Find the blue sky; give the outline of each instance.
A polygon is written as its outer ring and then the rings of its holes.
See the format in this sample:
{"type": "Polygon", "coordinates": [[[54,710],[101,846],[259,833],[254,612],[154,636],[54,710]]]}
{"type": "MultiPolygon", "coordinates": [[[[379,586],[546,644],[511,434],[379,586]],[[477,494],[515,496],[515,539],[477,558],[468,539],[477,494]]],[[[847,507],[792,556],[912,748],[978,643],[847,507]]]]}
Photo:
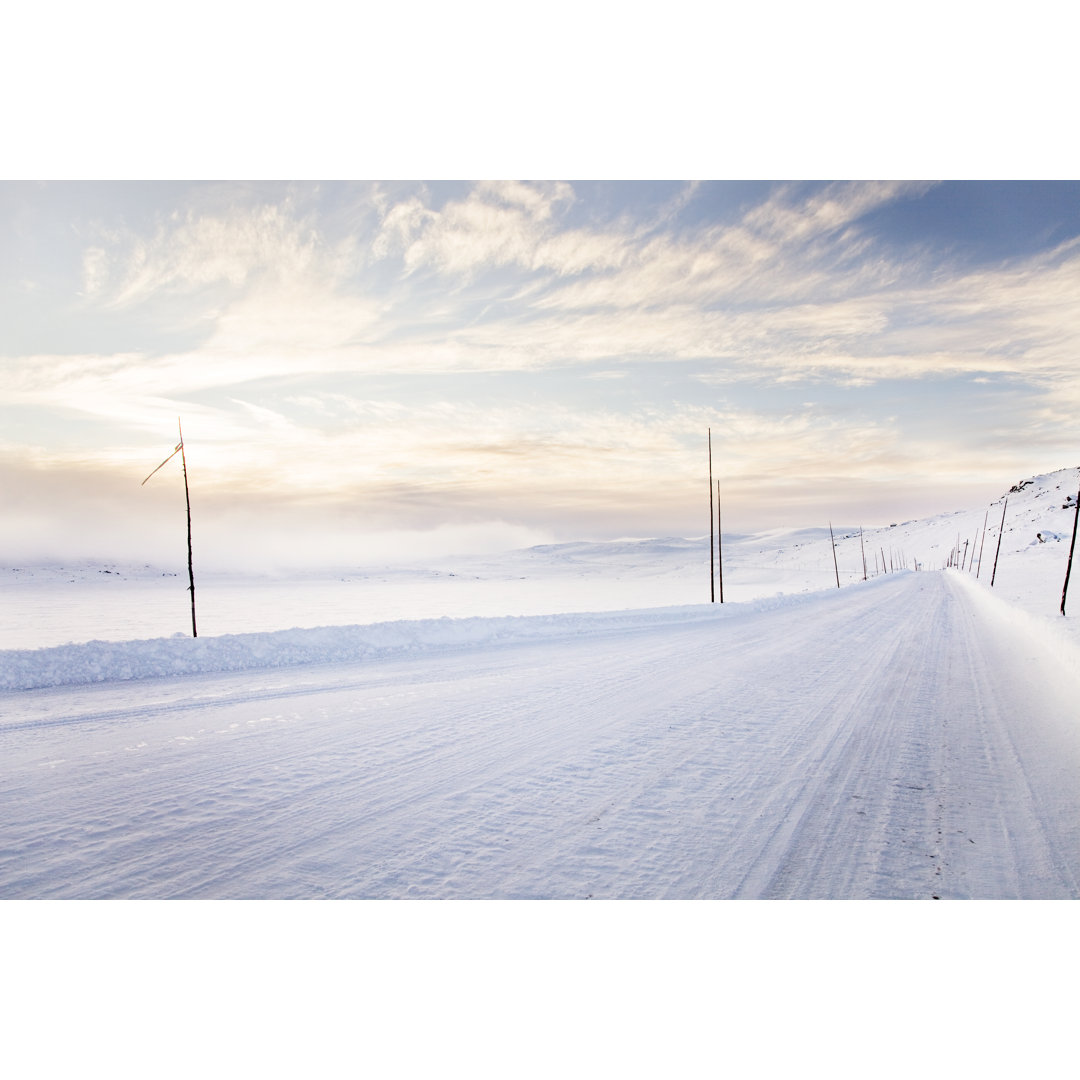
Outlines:
{"type": "Polygon", "coordinates": [[[832,522],[872,526],[992,499],[1021,476],[1077,464],[1080,432],[1080,184],[1069,182],[16,182],[0,183],[0,415],[0,464],[7,504],[2,541],[11,558],[61,554],[171,559],[183,510],[179,471],[166,469],[143,489],[138,482],[173,447],[178,415],[184,423],[197,527],[211,561],[340,561],[569,539],[701,534],[708,528],[705,441],[710,426],[728,526],[737,531],[832,522]]]}

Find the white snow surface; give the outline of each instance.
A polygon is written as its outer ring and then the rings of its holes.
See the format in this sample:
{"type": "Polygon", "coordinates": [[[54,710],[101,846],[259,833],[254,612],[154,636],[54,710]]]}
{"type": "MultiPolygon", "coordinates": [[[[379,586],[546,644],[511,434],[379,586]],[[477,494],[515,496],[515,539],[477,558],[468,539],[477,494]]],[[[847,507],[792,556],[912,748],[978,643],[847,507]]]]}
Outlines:
{"type": "Polygon", "coordinates": [[[838,529],[835,569],[828,528],[724,538],[724,605],[709,603],[708,538],[566,544],[411,568],[354,568],[323,575],[196,579],[200,637],[191,638],[186,581],[172,570],[102,564],[3,567],[0,633],[0,898],[1077,898],[1080,894],[1080,637],[1080,569],[1065,619],[1058,612],[1079,471],[1037,477],[1010,496],[993,589],[988,588],[1003,503],[890,527],[838,529]],[[967,541],[963,568],[938,569],[967,541]]]}

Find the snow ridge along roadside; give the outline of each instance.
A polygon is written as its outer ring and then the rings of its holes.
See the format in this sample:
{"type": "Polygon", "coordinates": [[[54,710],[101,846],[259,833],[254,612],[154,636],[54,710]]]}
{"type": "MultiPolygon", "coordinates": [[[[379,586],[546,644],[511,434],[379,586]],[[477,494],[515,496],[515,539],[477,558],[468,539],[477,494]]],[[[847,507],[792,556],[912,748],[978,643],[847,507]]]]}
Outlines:
{"type": "MultiPolygon", "coordinates": [[[[160,677],[171,677],[354,661],[504,643],[545,641],[581,635],[593,636],[677,625],[700,624],[807,602],[820,594],[779,595],[740,604],[705,604],[623,611],[551,615],[428,619],[192,638],[185,636],[121,642],[96,641],[30,650],[0,650],[0,690],[14,691],[160,677]]],[[[886,578],[859,584],[859,588],[873,588],[886,578]]]]}

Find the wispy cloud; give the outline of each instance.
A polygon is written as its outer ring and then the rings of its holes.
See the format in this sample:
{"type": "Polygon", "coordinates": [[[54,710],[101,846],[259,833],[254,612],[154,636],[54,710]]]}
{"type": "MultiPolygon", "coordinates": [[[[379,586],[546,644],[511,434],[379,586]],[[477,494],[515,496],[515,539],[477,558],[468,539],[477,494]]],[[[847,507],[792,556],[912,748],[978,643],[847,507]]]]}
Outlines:
{"type": "Polygon", "coordinates": [[[185,433],[202,447],[201,482],[222,498],[269,492],[290,505],[365,503],[383,528],[444,516],[473,522],[504,520],[539,530],[545,516],[629,532],[641,506],[654,506],[665,520],[692,522],[701,462],[700,433],[713,425],[732,489],[762,517],[771,513],[768,492],[823,491],[842,473],[861,491],[947,463],[958,477],[976,468],[970,446],[987,453],[983,429],[1000,423],[1007,393],[1028,446],[1051,456],[1075,434],[1080,395],[1080,243],[1076,240],[989,263],[961,263],[943,246],[892,243],[875,224],[879,212],[921,198],[929,186],[916,183],[781,184],[717,215],[702,210],[708,185],[671,185],[644,207],[589,205],[573,184],[511,182],[458,185],[356,185],[328,192],[314,185],[195,188],[183,203],[81,222],[69,275],[81,295],[56,305],[94,344],[27,350],[3,361],[3,409],[61,426],[75,418],[93,436],[76,451],[49,437],[6,436],[10,454],[37,452],[35,468],[73,469],[81,461],[130,472],[184,413],[185,433]],[[167,322],[175,336],[154,335],[167,322]]]}

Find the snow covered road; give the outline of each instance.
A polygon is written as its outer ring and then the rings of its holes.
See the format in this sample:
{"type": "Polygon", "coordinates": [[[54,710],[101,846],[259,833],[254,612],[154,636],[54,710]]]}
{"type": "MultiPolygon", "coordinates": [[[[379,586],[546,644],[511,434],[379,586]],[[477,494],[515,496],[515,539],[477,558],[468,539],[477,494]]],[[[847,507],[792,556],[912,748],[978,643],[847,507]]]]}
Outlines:
{"type": "Polygon", "coordinates": [[[905,573],[767,608],[729,604],[713,619],[663,625],[648,621],[549,641],[471,646],[400,658],[0,693],[0,897],[707,898],[1080,898],[1080,688],[1074,655],[1058,653],[981,586],[953,573],[905,573]]]}

